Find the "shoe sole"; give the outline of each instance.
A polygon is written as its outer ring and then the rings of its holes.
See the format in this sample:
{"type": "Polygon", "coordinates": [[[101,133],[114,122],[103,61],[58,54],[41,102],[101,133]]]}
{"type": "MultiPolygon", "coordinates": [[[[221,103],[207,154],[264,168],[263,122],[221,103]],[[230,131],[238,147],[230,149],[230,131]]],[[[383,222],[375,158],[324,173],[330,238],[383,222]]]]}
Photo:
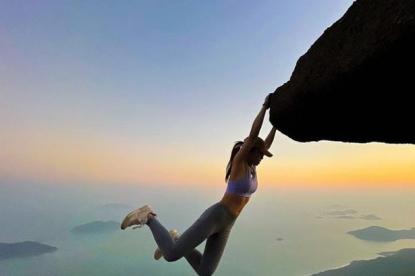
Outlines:
{"type": "Polygon", "coordinates": [[[137,223],[131,223],[132,220],[137,219],[138,221],[139,228],[147,222],[148,214],[151,213],[155,214],[154,213],[150,206],[146,205],[129,213],[127,215],[123,220],[120,227],[123,230],[130,226],[131,226],[137,223]]]}

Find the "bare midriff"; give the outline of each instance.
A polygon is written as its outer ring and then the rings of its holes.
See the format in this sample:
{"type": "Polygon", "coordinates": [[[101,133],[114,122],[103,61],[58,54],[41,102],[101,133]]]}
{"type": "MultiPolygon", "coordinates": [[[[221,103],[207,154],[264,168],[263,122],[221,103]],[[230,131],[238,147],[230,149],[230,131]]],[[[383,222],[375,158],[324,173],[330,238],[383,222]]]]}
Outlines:
{"type": "Polygon", "coordinates": [[[230,211],[236,216],[238,216],[242,210],[249,200],[251,198],[242,196],[229,193],[225,193],[220,202],[230,209],[230,211]]]}

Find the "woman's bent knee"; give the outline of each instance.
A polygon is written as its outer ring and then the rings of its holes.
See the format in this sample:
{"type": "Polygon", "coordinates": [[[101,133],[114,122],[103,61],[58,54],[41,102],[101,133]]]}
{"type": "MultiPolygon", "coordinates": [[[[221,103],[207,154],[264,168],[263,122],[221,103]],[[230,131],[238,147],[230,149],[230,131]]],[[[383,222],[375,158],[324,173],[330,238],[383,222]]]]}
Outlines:
{"type": "Polygon", "coordinates": [[[183,257],[171,256],[164,256],[165,260],[168,262],[174,262],[180,259],[181,258],[183,257]]]}
{"type": "Polygon", "coordinates": [[[181,254],[177,254],[179,253],[172,251],[174,252],[169,252],[163,253],[164,257],[167,262],[173,262],[178,260],[182,258],[184,256],[181,254]]]}
{"type": "Polygon", "coordinates": [[[208,276],[213,275],[214,271],[215,273],[216,267],[208,266],[206,266],[202,267],[202,266],[199,268],[198,275],[203,276],[208,276]]]}

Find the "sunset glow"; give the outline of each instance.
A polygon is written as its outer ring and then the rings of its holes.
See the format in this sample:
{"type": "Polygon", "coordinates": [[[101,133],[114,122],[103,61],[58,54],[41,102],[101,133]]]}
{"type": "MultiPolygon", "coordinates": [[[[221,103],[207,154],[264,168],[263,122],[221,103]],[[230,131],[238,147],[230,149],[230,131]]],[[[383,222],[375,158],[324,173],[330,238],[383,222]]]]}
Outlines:
{"type": "MultiPolygon", "coordinates": [[[[0,67],[0,143],[0,178],[56,182],[127,183],[133,185],[140,183],[167,185],[224,185],[225,170],[233,143],[246,137],[266,95],[288,80],[297,60],[321,33],[344,13],[353,1],[327,1],[313,12],[287,3],[264,4],[224,5],[220,10],[214,5],[202,4],[197,6],[186,2],[169,8],[137,3],[130,7],[120,5],[115,9],[105,6],[100,10],[86,3],[80,9],[69,9],[51,2],[47,5],[9,5],[4,13],[0,30],[0,53],[2,60],[0,67]],[[235,11],[232,20],[224,11],[235,11]],[[217,17],[211,17],[210,12],[216,12],[217,17]]],[[[270,159],[265,158],[258,168],[260,185],[326,187],[415,185],[415,147],[411,145],[390,145],[377,143],[351,144],[324,141],[309,143],[298,143],[278,132],[271,150],[276,156],[270,159]]],[[[267,113],[260,136],[265,137],[271,128],[267,113]]]]}

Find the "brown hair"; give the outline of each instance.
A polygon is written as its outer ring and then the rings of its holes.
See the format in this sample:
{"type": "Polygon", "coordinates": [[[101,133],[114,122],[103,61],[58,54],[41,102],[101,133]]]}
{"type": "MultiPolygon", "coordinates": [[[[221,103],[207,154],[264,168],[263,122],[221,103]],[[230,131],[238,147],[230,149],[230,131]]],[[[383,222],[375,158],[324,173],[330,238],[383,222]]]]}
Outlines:
{"type": "Polygon", "coordinates": [[[230,159],[227,165],[226,169],[225,182],[227,181],[230,175],[232,167],[232,162],[234,157],[241,147],[243,143],[242,141],[236,141],[232,149],[230,159]]]}

